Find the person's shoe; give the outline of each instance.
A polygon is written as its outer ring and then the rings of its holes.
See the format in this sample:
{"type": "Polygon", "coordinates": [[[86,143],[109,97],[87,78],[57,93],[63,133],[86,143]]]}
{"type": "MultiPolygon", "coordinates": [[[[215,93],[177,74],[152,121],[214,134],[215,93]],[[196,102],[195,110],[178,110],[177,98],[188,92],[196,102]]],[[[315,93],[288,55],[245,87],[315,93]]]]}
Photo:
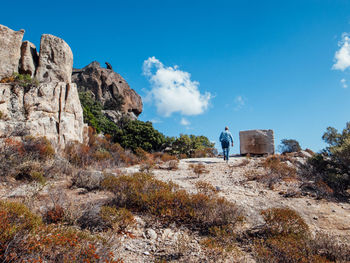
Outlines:
{"type": "Polygon", "coordinates": [[[224,162],[226,160],[226,156],[224,156],[224,162]]]}

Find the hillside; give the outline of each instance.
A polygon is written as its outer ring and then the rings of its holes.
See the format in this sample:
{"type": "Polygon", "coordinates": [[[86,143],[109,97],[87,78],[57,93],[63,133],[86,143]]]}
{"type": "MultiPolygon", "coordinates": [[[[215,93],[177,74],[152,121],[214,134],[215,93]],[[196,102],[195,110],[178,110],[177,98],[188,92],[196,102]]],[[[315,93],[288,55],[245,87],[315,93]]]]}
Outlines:
{"type": "MultiPolygon", "coordinates": [[[[227,165],[221,158],[199,158],[183,159],[179,161],[178,168],[169,169],[171,161],[159,162],[151,172],[155,178],[165,182],[171,181],[179,185],[179,187],[189,193],[195,194],[199,191],[208,190],[207,194],[212,197],[218,195],[235,204],[243,221],[235,225],[235,238],[231,241],[234,249],[225,252],[218,247],[207,246],[208,235],[176,220],[164,220],[160,217],[155,217],[147,212],[133,212],[135,221],[122,232],[106,230],[99,216],[99,208],[112,202],[115,197],[110,191],[102,190],[100,186],[103,174],[96,171],[90,172],[84,172],[79,169],[69,175],[50,179],[45,184],[31,183],[9,180],[0,184],[0,195],[2,200],[15,200],[23,202],[30,207],[31,211],[44,215],[55,205],[63,207],[65,215],[63,222],[81,227],[87,227],[92,230],[94,235],[101,235],[109,240],[109,246],[114,255],[126,262],[259,262],[252,240],[261,234],[266,223],[261,215],[261,211],[271,208],[290,208],[296,211],[306,223],[310,229],[312,236],[324,235],[320,243],[332,240],[333,244],[328,243],[327,249],[333,253],[342,246],[343,254],[350,251],[347,244],[350,231],[349,225],[350,209],[350,204],[323,199],[315,192],[310,191],[302,186],[311,182],[306,182],[299,177],[286,174],[277,179],[266,175],[267,169],[264,165],[269,157],[252,158],[248,157],[233,157],[227,165]],[[194,174],[193,167],[199,164],[203,166],[203,173],[194,174]],[[204,188],[200,188],[198,182],[204,182],[204,188]]],[[[126,173],[130,178],[134,173],[150,168],[142,162],[141,164],[104,170],[104,176],[111,175],[117,178],[126,173]]],[[[282,162],[294,168],[306,161],[307,157],[290,157],[282,162]]]]}

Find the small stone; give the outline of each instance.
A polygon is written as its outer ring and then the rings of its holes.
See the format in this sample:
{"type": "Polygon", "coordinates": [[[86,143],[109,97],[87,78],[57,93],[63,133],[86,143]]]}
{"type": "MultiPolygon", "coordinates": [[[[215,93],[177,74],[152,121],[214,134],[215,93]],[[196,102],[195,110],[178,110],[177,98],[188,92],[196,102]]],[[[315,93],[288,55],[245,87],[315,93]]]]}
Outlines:
{"type": "Polygon", "coordinates": [[[157,239],[157,232],[156,234],[155,230],[149,228],[148,230],[147,228],[145,234],[148,239],[152,239],[153,240],[157,239]]]}
{"type": "Polygon", "coordinates": [[[143,252],[143,254],[149,256],[151,254],[147,251],[143,252]]]}

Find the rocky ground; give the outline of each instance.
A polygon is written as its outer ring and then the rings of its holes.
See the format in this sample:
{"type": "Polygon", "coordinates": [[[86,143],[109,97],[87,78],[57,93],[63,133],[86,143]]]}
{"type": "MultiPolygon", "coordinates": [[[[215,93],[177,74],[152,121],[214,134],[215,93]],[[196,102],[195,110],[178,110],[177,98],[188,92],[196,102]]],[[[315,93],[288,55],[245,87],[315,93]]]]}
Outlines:
{"type": "MultiPolygon", "coordinates": [[[[300,187],[304,182],[297,180],[286,180],[275,183],[272,187],[263,182],[256,181],[256,176],[263,169],[261,165],[265,158],[232,157],[228,163],[219,158],[208,158],[186,159],[180,160],[178,170],[154,169],[152,172],[156,178],[165,181],[173,181],[182,188],[190,192],[196,192],[196,182],[203,181],[212,184],[218,191],[220,195],[237,204],[245,218],[244,222],[237,231],[243,232],[247,230],[256,228],[263,223],[260,213],[262,209],[274,207],[288,207],[297,211],[305,220],[313,232],[319,231],[338,236],[350,236],[350,204],[328,201],[318,198],[311,194],[306,195],[301,192],[300,187]],[[203,164],[208,173],[196,175],[190,165],[199,163],[203,164]]],[[[165,225],[155,219],[142,215],[135,215],[136,224],[122,234],[107,232],[101,233],[112,242],[113,251],[126,262],[210,262],[219,261],[201,246],[202,237],[197,233],[173,224],[165,225]]],[[[0,199],[18,200],[25,203],[34,211],[43,213],[55,204],[59,204],[64,207],[68,218],[73,226],[76,220],[86,211],[97,204],[106,202],[111,197],[110,193],[97,190],[87,190],[83,188],[72,187],[72,177],[63,177],[56,180],[52,179],[44,185],[33,183],[28,184],[14,180],[0,183],[0,199]]],[[[224,262],[255,262],[250,253],[243,247],[238,246],[224,262]]],[[[139,172],[140,165],[113,170],[116,173],[129,173],[139,172]]]]}

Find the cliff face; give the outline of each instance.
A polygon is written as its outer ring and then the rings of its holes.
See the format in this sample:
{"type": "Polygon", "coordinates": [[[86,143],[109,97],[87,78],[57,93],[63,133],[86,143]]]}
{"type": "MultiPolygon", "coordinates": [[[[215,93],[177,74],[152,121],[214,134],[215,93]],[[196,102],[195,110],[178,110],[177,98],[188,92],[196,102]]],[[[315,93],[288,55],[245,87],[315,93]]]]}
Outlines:
{"type": "Polygon", "coordinates": [[[84,131],[83,114],[79,99],[77,88],[75,84],[71,82],[71,77],[73,61],[73,54],[68,44],[61,39],[52,35],[44,34],[41,39],[40,48],[40,53],[37,54],[36,47],[31,43],[27,41],[22,43],[24,30],[14,31],[4,26],[0,25],[0,77],[5,83],[0,83],[0,138],[5,138],[11,136],[17,136],[19,137],[27,135],[40,136],[45,136],[58,148],[64,148],[69,141],[74,141],[83,142],[84,131]],[[27,85],[20,84],[13,81],[4,81],[4,78],[11,76],[15,72],[28,74],[37,79],[38,83],[27,85]]]}
{"type": "Polygon", "coordinates": [[[107,68],[102,68],[97,61],[91,63],[82,69],[74,69],[73,72],[72,80],[77,86],[79,91],[88,91],[92,92],[96,100],[102,103],[105,115],[113,121],[117,123],[122,116],[125,116],[131,119],[136,119],[142,111],[143,106],[141,98],[134,90],[130,88],[128,84],[122,76],[112,70],[110,66],[107,68]]]}

